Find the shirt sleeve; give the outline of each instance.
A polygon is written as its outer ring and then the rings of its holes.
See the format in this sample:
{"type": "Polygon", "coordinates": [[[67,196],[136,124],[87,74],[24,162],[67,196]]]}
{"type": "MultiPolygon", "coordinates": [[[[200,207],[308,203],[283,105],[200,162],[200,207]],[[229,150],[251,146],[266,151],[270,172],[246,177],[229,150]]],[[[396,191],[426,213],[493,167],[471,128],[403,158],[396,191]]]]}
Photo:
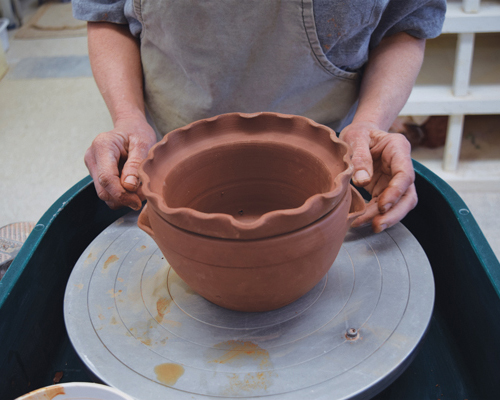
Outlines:
{"type": "Polygon", "coordinates": [[[446,9],[446,0],[351,0],[347,1],[335,0],[314,0],[314,13],[318,38],[326,57],[338,68],[349,71],[359,71],[367,61],[370,50],[376,47],[384,37],[401,32],[405,32],[417,38],[428,39],[436,37],[440,34],[444,20],[446,9]]]}
{"type": "Polygon", "coordinates": [[[109,22],[119,24],[128,24],[131,32],[135,36],[139,36],[142,29],[142,27],[135,15],[132,0],[72,0],[73,15],[76,19],[93,22],[109,22]]]}
{"type": "Polygon", "coordinates": [[[446,9],[446,0],[413,0],[411,1],[391,1],[385,10],[378,26],[372,34],[371,47],[375,47],[384,37],[393,35],[400,32],[405,32],[412,36],[421,39],[429,39],[434,38],[440,35],[444,21],[446,9]]]}
{"type": "Polygon", "coordinates": [[[128,22],[124,13],[124,9],[126,0],[72,0],[73,14],[76,19],[95,22],[110,22],[120,24],[127,24],[128,22]]]}

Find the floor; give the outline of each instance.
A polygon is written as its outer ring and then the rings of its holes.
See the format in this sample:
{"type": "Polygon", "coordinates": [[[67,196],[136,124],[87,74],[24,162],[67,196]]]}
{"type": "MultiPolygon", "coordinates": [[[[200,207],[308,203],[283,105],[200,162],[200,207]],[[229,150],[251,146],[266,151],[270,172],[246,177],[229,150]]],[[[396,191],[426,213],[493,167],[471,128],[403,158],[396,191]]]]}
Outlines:
{"type": "MultiPolygon", "coordinates": [[[[37,221],[56,199],[87,174],[83,159],[84,153],[96,135],[111,128],[111,121],[106,108],[91,75],[87,54],[86,37],[55,39],[14,39],[14,31],[9,31],[10,49],[5,53],[10,69],[7,74],[0,82],[0,186],[0,196],[2,203],[0,210],[0,227],[19,221],[37,221]]],[[[500,203],[500,115],[490,116],[472,116],[467,118],[459,167],[456,172],[444,172],[441,166],[443,148],[433,149],[416,148],[412,156],[450,184],[460,195],[468,205],[496,254],[500,258],[500,215],[497,208],[500,203]]]]}

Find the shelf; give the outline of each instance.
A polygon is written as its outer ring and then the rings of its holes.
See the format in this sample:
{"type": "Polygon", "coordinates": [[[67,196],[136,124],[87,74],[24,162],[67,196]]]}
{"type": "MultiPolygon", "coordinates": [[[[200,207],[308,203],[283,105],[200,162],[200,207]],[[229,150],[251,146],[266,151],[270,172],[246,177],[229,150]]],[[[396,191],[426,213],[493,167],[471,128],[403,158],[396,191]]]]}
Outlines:
{"type": "Polygon", "coordinates": [[[458,97],[454,95],[450,86],[444,85],[432,85],[428,86],[415,86],[407,103],[399,115],[445,115],[468,114],[500,114],[500,85],[479,85],[469,87],[469,95],[458,97]]]}
{"type": "Polygon", "coordinates": [[[453,92],[453,78],[455,63],[455,56],[457,44],[457,35],[442,35],[436,39],[428,40],[423,65],[415,86],[407,103],[403,109],[400,115],[441,115],[464,114],[500,114],[500,33],[485,33],[476,35],[470,78],[470,85],[465,96],[455,96],[453,92]]]}
{"type": "Polygon", "coordinates": [[[423,66],[407,103],[400,114],[405,115],[449,115],[444,151],[443,164],[444,170],[455,171],[458,166],[460,147],[463,131],[464,116],[472,114],[500,114],[500,1],[461,0],[463,1],[447,1],[447,11],[441,37],[427,41],[423,66]]]}
{"type": "Polygon", "coordinates": [[[471,33],[488,32],[500,32],[500,2],[496,1],[481,1],[478,12],[470,13],[465,13],[462,2],[448,1],[445,21],[443,26],[442,33],[463,33],[467,32],[471,33]]]}
{"type": "MultiPolygon", "coordinates": [[[[447,85],[452,86],[455,63],[455,58],[457,43],[457,35],[453,34],[447,34],[427,41],[424,60],[421,70],[416,82],[416,86],[437,85],[447,85]]],[[[495,85],[500,84],[500,33],[482,33],[475,35],[474,47],[470,80],[470,85],[495,85]]]]}

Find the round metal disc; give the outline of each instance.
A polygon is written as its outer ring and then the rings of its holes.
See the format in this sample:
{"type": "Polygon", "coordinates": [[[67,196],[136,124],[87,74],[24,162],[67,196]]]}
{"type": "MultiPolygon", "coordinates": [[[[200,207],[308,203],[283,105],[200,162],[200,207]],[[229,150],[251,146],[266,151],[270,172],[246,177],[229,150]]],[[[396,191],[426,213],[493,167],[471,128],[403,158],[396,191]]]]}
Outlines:
{"type": "Polygon", "coordinates": [[[209,302],[192,291],[171,268],[152,239],[136,226],[138,213],[132,212],[111,225],[98,236],[80,257],[68,282],[64,304],[65,321],[72,344],[87,367],[102,381],[140,400],[174,399],[244,398],[265,396],[269,399],[346,399],[365,398],[376,394],[389,384],[405,369],[429,325],[434,301],[434,283],[430,265],[419,243],[403,225],[399,224],[379,234],[373,234],[370,228],[350,229],[338,256],[326,277],[300,300],[278,310],[262,313],[244,313],[224,309],[209,302]]]}

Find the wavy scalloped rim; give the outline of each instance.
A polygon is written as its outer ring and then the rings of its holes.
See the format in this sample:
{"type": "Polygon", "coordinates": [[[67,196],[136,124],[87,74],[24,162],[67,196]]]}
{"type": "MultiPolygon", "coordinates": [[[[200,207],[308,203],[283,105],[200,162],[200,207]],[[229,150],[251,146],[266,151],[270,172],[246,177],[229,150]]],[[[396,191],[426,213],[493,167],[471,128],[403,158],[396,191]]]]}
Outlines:
{"type": "MultiPolygon", "coordinates": [[[[257,113],[233,113],[223,114],[202,120],[196,121],[170,132],[160,141],[150,149],[148,155],[139,168],[139,176],[142,182],[142,190],[149,203],[169,222],[183,229],[210,236],[217,236],[216,232],[210,233],[203,229],[197,229],[187,228],[178,224],[171,222],[169,217],[179,216],[191,220],[198,219],[200,223],[218,221],[218,225],[228,225],[234,233],[230,237],[239,237],[237,231],[249,233],[271,223],[273,219],[290,218],[304,213],[317,203],[327,202],[344,196],[339,196],[347,187],[353,173],[353,166],[351,160],[352,150],[346,143],[339,139],[333,130],[306,117],[268,112],[261,112],[257,113]],[[302,119],[312,126],[328,133],[332,141],[346,148],[343,160],[346,169],[337,175],[332,182],[334,189],[328,192],[315,194],[307,199],[301,206],[296,208],[275,210],[265,213],[256,220],[251,222],[241,222],[229,214],[217,213],[205,213],[190,208],[182,207],[172,208],[167,205],[162,195],[152,191],[149,175],[144,170],[145,165],[151,162],[161,147],[168,145],[169,138],[187,131],[199,124],[212,122],[235,115],[248,119],[271,115],[283,119],[302,119]]],[[[335,208],[338,202],[334,202],[320,217],[335,208]]]]}

